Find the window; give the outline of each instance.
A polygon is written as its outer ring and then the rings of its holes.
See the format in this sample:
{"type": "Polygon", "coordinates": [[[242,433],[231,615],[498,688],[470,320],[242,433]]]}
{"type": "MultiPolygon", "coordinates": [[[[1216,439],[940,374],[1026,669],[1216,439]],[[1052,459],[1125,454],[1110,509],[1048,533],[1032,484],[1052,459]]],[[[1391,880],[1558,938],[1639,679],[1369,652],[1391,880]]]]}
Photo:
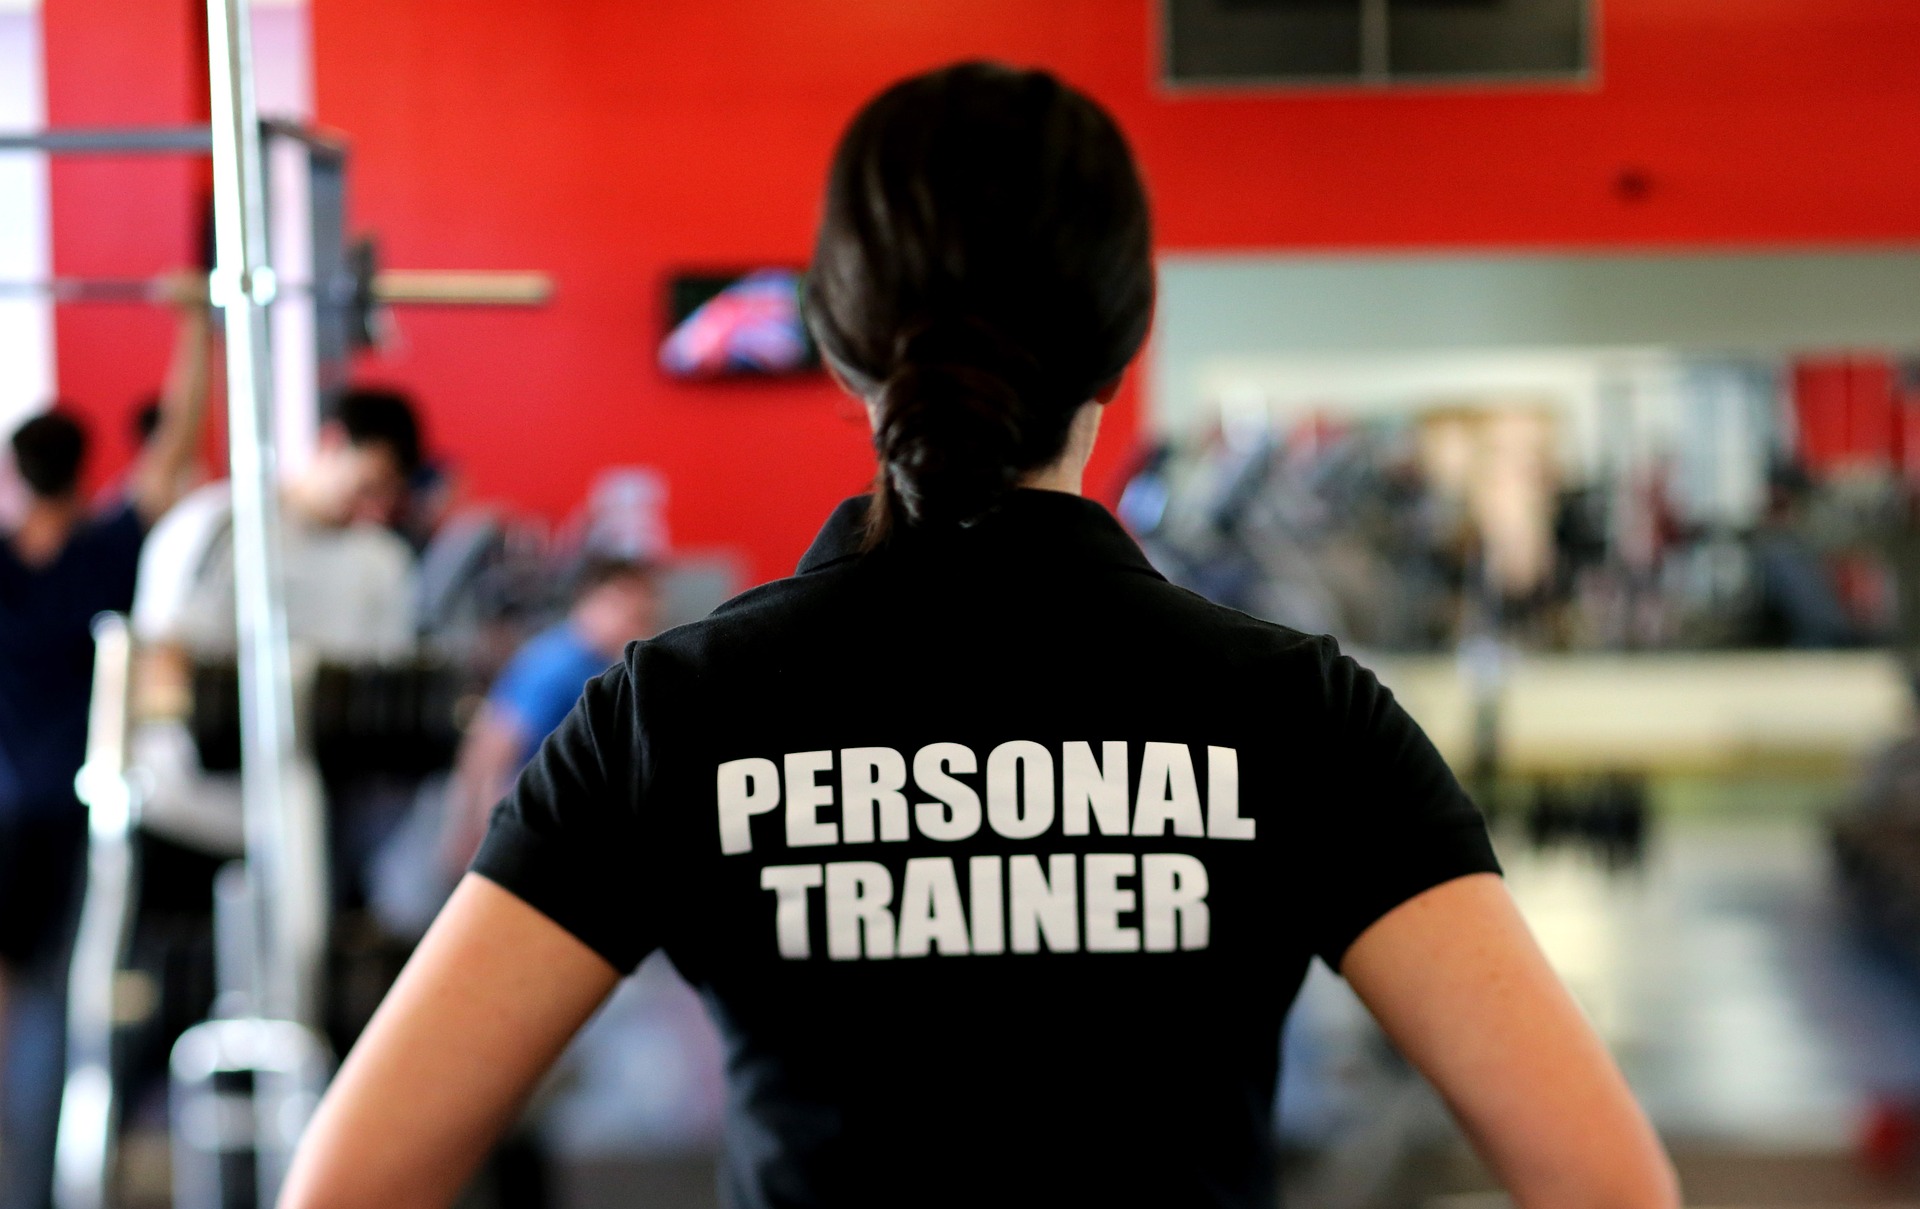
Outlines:
{"type": "Polygon", "coordinates": [[[1594,0],[1164,0],[1167,77],[1172,84],[1247,84],[1304,85],[1350,83],[1384,84],[1471,79],[1564,79],[1584,77],[1591,65],[1594,0]]]}

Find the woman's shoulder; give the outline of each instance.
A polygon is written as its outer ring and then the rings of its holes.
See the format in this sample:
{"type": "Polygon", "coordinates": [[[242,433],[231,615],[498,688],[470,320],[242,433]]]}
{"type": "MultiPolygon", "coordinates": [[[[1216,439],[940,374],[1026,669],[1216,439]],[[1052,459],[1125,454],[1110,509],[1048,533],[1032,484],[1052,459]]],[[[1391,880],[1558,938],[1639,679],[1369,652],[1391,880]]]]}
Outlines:
{"type": "Polygon", "coordinates": [[[1152,624],[1154,634],[1162,639],[1178,637],[1254,657],[1264,656],[1322,659],[1334,640],[1327,636],[1296,629],[1214,601],[1190,589],[1162,580],[1139,585],[1130,595],[1136,602],[1145,624],[1152,624]]]}

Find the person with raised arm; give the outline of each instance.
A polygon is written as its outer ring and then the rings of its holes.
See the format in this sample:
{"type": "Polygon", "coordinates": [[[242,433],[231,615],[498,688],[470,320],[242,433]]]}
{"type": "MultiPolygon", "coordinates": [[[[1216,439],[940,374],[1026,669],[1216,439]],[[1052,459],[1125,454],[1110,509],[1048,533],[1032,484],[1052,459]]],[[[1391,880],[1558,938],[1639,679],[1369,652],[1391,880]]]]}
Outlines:
{"type": "Polygon", "coordinates": [[[6,1026],[0,1037],[0,1150],[0,1209],[44,1209],[50,1195],[52,1150],[62,1080],[66,968],[86,847],[86,819],[73,784],[84,757],[93,660],[92,619],[102,612],[131,609],[140,552],[148,531],[191,481],[206,405],[212,332],[203,276],[184,273],[172,279],[170,295],[179,317],[176,344],[154,431],[110,504],[96,511],[82,491],[89,432],[79,420],[57,408],[28,419],[11,434],[0,467],[0,492],[16,502],[0,525],[0,999],[6,1026]]]}

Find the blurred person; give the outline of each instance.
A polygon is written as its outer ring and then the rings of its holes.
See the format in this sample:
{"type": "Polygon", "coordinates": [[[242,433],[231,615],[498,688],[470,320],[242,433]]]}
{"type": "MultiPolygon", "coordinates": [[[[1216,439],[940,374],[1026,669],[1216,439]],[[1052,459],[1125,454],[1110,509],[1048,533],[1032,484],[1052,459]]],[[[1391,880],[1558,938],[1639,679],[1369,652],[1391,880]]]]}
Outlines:
{"type": "Polygon", "coordinates": [[[1756,637],[1760,645],[1808,649],[1841,648],[1859,645],[1862,637],[1846,610],[1821,546],[1815,539],[1806,514],[1815,489],[1812,479],[1798,465],[1784,464],[1769,470],[1765,508],[1751,540],[1758,592],[1756,637]]]}
{"type": "Polygon", "coordinates": [[[202,278],[182,275],[171,288],[179,313],[177,341],[154,433],[141,449],[121,493],[100,512],[88,509],[81,487],[89,436],[80,422],[57,409],[28,420],[11,435],[4,477],[14,483],[12,494],[23,501],[0,540],[0,999],[6,1026],[0,1037],[0,1207],[41,1209],[51,1196],[52,1151],[63,1077],[66,967],[84,865],[87,823],[73,783],[84,758],[94,650],[90,622],[102,611],[126,611],[132,603],[138,559],[147,530],[175,501],[193,469],[205,407],[211,327],[202,278]]]}
{"type": "Polygon", "coordinates": [[[408,394],[395,388],[365,385],[349,390],[336,407],[343,420],[349,407],[360,413],[362,430],[380,425],[399,459],[400,474],[362,476],[357,486],[350,517],[354,523],[384,525],[403,533],[418,494],[434,495],[443,477],[441,466],[425,459],[420,438],[417,406],[408,394]]]}
{"type": "MultiPolygon", "coordinates": [[[[232,660],[238,655],[230,484],[218,481],[193,492],[157,526],[142,557],[132,623],[144,649],[140,681],[152,717],[133,736],[134,757],[150,775],[142,838],[147,891],[184,901],[211,902],[205,890],[221,860],[242,851],[244,827],[239,777],[205,770],[185,722],[191,707],[191,664],[232,660]]],[[[392,659],[411,654],[416,644],[414,558],[409,545],[374,517],[390,516],[420,460],[420,433],[410,401],[395,392],[349,390],[323,422],[311,460],[281,484],[277,545],[290,643],[312,658],[350,663],[392,659]]],[[[358,887],[362,872],[358,864],[397,807],[377,793],[362,801],[336,797],[326,819],[336,851],[336,889],[358,887]]]]}
{"type": "Polygon", "coordinates": [[[650,637],[658,630],[661,600],[653,566],[625,557],[590,557],[576,575],[573,602],[566,618],[525,643],[503,670],[465,734],[455,764],[446,819],[446,855],[456,877],[472,859],[487,826],[487,817],[545,738],[563,722],[586,685],[620,659],[629,641],[650,637]]]}
{"type": "MultiPolygon", "coordinates": [[[[413,552],[389,527],[405,497],[408,480],[421,463],[421,441],[414,407],[405,396],[384,389],[345,393],[322,426],[312,459],[282,489],[280,563],[285,582],[290,637],[324,658],[370,658],[404,653],[413,647],[413,552]]],[[[174,634],[196,652],[226,654],[235,650],[232,545],[217,543],[183,606],[174,634]]]]}
{"type": "MultiPolygon", "coordinates": [[[[387,528],[405,497],[408,480],[421,464],[421,438],[413,404],[404,395],[386,389],[348,390],[323,423],[312,459],[282,484],[279,543],[291,638],[319,656],[346,659],[388,656],[409,651],[414,640],[412,590],[413,555],[406,543],[387,528]]],[[[156,529],[143,568],[134,624],[146,641],[172,643],[200,655],[231,656],[236,648],[229,484],[222,482],[200,489],[156,529]]]]}
{"type": "Polygon", "coordinates": [[[284,1209],[446,1205],[536,1081],[625,974],[660,948],[702,993],[728,1044],[724,1195],[738,1206],[1273,1205],[1272,1111],[1280,1027],[1313,955],[1345,975],[1399,1049],[1431,1079],[1522,1207],[1676,1206],[1671,1167],[1611,1059],[1539,951],[1502,884],[1481,817],[1420,730],[1376,681],[1332,643],[1215,606],[1164,582],[1107,512],[1079,494],[1103,410],[1147,335],[1155,291],[1145,194],[1123,136],[1099,105],[1045,73],[966,63],[893,85],[858,114],[835,152],[808,290],[809,323],[830,369],[868,407],[880,466],[872,495],[841,504],[791,578],[749,591],[704,620],[630,647],[623,661],[593,681],[499,806],[477,859],[345,1064],[306,1132],[281,1196],[284,1209]]]}
{"type": "MultiPolygon", "coordinates": [[[[231,484],[222,480],[204,485],[179,502],[155,528],[142,555],[131,622],[142,649],[137,683],[144,718],[131,737],[132,757],[147,775],[140,836],[143,943],[156,969],[182,980],[166,992],[189,1020],[212,1001],[213,988],[198,953],[209,944],[213,880],[220,866],[244,849],[244,813],[239,775],[205,769],[190,729],[193,664],[230,662],[238,656],[231,484]]],[[[297,652],[317,659],[351,663],[396,659],[411,654],[416,644],[414,562],[411,548],[385,525],[420,459],[421,437],[411,402],[393,390],[347,390],[323,419],[310,460],[279,483],[279,524],[274,537],[283,583],[289,641],[297,652]]],[[[318,781],[318,771],[302,763],[294,774],[317,778],[301,791],[324,795],[334,904],[359,895],[370,851],[404,805],[386,785],[318,781]]],[[[136,1103],[146,1110],[178,1023],[169,1020],[144,1039],[147,1054],[161,1059],[131,1073],[136,1103]]]]}

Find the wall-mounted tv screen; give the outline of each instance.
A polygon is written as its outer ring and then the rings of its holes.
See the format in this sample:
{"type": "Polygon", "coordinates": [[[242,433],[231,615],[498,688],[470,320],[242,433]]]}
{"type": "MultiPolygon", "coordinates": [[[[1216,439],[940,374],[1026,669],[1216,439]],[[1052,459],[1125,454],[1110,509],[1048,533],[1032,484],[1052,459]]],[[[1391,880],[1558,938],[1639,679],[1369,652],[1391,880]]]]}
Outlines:
{"type": "Polygon", "coordinates": [[[659,350],[659,362],[664,372],[674,377],[696,379],[797,374],[812,371],[820,362],[801,316],[802,270],[787,268],[764,268],[746,272],[678,274],[668,282],[669,331],[659,350]]]}

